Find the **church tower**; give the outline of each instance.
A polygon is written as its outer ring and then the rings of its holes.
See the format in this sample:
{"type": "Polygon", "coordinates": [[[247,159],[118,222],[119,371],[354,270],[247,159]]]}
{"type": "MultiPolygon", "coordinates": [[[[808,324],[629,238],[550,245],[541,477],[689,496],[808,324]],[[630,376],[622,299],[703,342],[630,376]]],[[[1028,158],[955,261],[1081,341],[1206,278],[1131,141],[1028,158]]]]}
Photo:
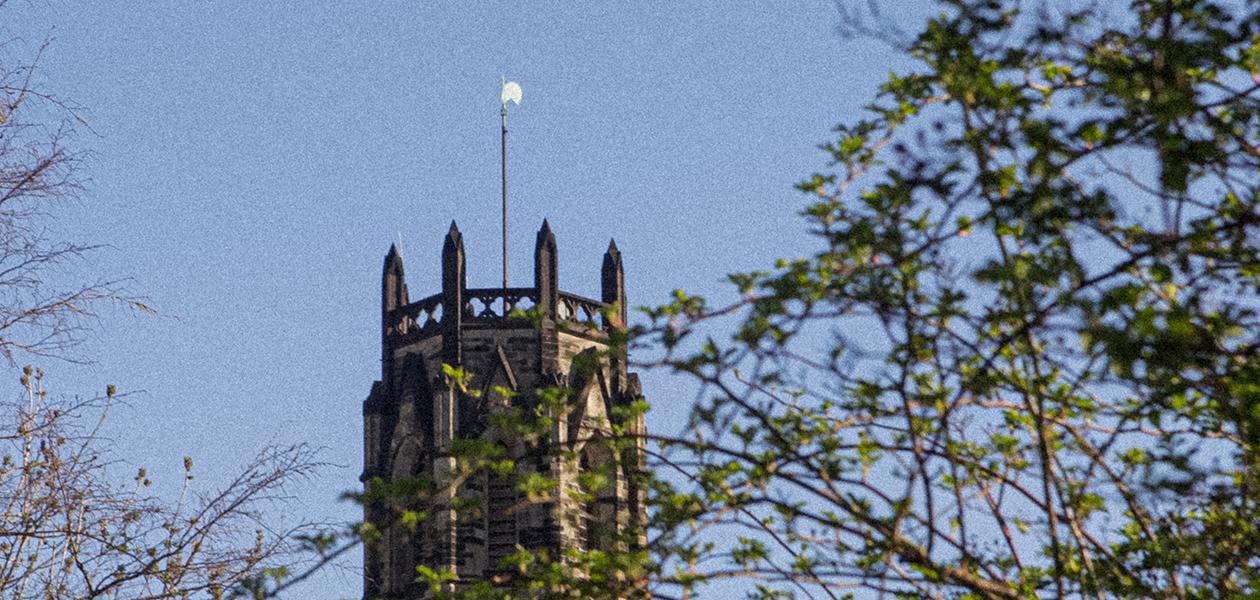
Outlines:
{"type": "Polygon", "coordinates": [[[385,258],[382,285],[382,372],[364,403],[364,482],[367,487],[395,484],[391,499],[368,497],[364,518],[381,532],[379,539],[364,545],[364,600],[417,600],[427,593],[416,581],[417,565],[456,574],[455,586],[481,581],[501,582],[512,574],[501,562],[521,547],[559,557],[565,549],[613,550],[610,539],[643,521],[642,491],[635,487],[642,454],[631,449],[619,457],[597,440],[617,424],[634,433],[643,431],[642,417],[627,417],[624,408],[642,397],[637,376],[627,372],[624,347],[610,343],[625,327],[626,305],[622,258],[614,242],[603,256],[599,301],[559,290],[556,239],[546,221],[536,236],[533,287],[467,288],[465,250],[459,230],[453,222],[442,246],[441,292],[413,301],[409,297],[401,255],[393,246],[385,258]],[[565,389],[564,414],[549,414],[550,432],[537,440],[507,439],[492,424],[494,414],[515,408],[537,410],[541,389],[565,389]],[[514,462],[515,473],[462,473],[458,457],[458,440],[483,440],[500,445],[514,462]],[[557,490],[544,498],[523,499],[516,483],[532,472],[558,482],[557,490]],[[582,493],[582,471],[596,467],[609,478],[597,492],[582,493]],[[462,386],[452,385],[442,365],[459,368],[473,377],[462,386]],[[414,498],[424,498],[422,505],[407,507],[406,485],[415,486],[414,498]],[[400,517],[406,509],[426,515],[418,524],[400,517]]]}

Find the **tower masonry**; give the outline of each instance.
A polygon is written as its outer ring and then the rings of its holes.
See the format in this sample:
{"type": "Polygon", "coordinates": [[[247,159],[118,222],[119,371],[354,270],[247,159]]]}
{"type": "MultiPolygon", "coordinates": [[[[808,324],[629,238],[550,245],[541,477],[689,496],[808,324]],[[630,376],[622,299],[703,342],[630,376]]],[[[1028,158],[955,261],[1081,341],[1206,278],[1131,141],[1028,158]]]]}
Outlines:
{"type": "Polygon", "coordinates": [[[641,399],[639,379],[627,371],[625,349],[609,342],[627,321],[622,258],[614,242],[603,256],[599,301],[559,290],[556,239],[546,221],[535,239],[533,287],[468,288],[462,235],[453,222],[442,246],[441,292],[413,301],[408,294],[401,254],[392,246],[385,259],[382,283],[382,371],[364,404],[364,484],[369,487],[393,483],[394,497],[365,502],[365,520],[381,531],[380,539],[364,545],[364,600],[415,600],[426,596],[426,588],[416,582],[417,566],[456,573],[455,586],[478,581],[503,581],[513,573],[502,561],[522,548],[560,557],[565,549],[616,551],[624,533],[643,520],[642,492],[634,475],[642,465],[641,451],[629,450],[618,456],[598,440],[618,425],[631,432],[643,432],[642,418],[616,409],[641,399]],[[550,432],[539,440],[512,439],[491,425],[495,414],[516,408],[534,410],[539,406],[539,389],[565,389],[564,414],[549,414],[550,432]],[[515,473],[462,472],[458,458],[458,440],[483,440],[498,444],[515,463],[515,473]],[[533,472],[558,482],[557,491],[543,498],[523,498],[517,483],[533,472]],[[582,489],[581,471],[598,468],[609,483],[589,492],[582,489]],[[472,375],[467,386],[452,385],[442,365],[458,368],[472,375]],[[418,524],[399,518],[408,509],[426,515],[418,524]],[[416,492],[398,494],[410,484],[416,485],[416,492]]]}

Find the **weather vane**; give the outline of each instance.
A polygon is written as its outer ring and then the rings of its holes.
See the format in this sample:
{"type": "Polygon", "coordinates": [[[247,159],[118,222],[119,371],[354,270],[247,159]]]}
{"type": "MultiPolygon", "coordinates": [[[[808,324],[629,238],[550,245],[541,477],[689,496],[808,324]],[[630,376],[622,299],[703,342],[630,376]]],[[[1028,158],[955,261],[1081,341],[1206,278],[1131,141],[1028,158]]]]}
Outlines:
{"type": "Polygon", "coordinates": [[[519,106],[522,96],[522,88],[516,81],[508,81],[503,75],[501,93],[501,163],[502,185],[502,239],[503,273],[503,289],[508,287],[507,209],[507,179],[506,156],[507,125],[506,127],[507,108],[508,102],[514,102],[519,106]]]}

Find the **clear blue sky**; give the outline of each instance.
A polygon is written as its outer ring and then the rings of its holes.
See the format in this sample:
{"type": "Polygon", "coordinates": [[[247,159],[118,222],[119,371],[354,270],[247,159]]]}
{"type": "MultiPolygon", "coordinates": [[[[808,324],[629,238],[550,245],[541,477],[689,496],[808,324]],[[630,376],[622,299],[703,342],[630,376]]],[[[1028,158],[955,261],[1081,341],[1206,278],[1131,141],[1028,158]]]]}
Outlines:
{"type": "MultiPolygon", "coordinates": [[[[790,186],[827,163],[817,148],[837,122],[855,118],[889,70],[905,66],[905,59],[871,40],[845,41],[834,32],[840,17],[832,1],[687,3],[449,2],[78,2],[10,2],[3,33],[33,40],[51,36],[42,84],[84,106],[94,134],[83,130],[74,142],[93,153],[84,173],[91,180],[83,201],[58,209],[54,230],[71,240],[109,245],[84,266],[95,274],[134,278],[129,287],[159,309],[158,318],[107,311],[83,352],[92,366],[44,362],[53,391],[90,394],[110,383],[132,393],[131,406],[115,414],[112,433],[121,456],[177,483],[183,454],[194,456],[204,486],[222,481],[266,443],[309,442],[325,447],[324,458],[339,465],[297,492],[296,511],[309,517],[353,519],[356,507],[335,502],[338,493],[356,486],[361,462],[360,404],[379,371],[379,280],[383,254],[400,234],[413,298],[438,290],[440,239],[453,219],[465,233],[471,286],[494,286],[498,276],[498,93],[501,73],[522,83],[525,102],[509,116],[513,283],[530,283],[533,233],[546,216],[558,235],[561,288],[596,296],[601,253],[614,236],[625,257],[631,304],[662,303],[672,288],[723,294],[725,274],[808,252],[813,247],[796,212],[806,200],[790,186]]],[[[671,431],[680,426],[690,394],[664,374],[647,374],[645,390],[655,405],[649,426],[671,431]]],[[[323,579],[312,597],[355,596],[360,580],[348,573],[323,579]]],[[[900,14],[918,2],[885,3],[889,13],[900,14]]]]}

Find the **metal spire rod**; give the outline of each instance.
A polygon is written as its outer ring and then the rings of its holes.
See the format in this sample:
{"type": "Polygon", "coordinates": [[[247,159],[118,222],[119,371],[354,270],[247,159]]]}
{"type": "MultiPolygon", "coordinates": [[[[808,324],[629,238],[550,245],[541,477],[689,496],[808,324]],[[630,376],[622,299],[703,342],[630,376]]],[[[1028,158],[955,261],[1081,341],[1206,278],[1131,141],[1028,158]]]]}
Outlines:
{"type": "Polygon", "coordinates": [[[513,81],[507,81],[505,75],[502,79],[501,98],[501,164],[502,186],[502,242],[503,264],[503,287],[506,291],[508,287],[507,205],[507,178],[506,155],[507,132],[506,119],[508,102],[514,102],[520,104],[522,93],[520,85],[513,81]]]}
{"type": "Polygon", "coordinates": [[[502,190],[502,244],[503,288],[508,289],[508,263],[507,230],[507,183],[506,150],[507,131],[506,120],[507,111],[505,102],[501,109],[501,168],[502,190]]]}

